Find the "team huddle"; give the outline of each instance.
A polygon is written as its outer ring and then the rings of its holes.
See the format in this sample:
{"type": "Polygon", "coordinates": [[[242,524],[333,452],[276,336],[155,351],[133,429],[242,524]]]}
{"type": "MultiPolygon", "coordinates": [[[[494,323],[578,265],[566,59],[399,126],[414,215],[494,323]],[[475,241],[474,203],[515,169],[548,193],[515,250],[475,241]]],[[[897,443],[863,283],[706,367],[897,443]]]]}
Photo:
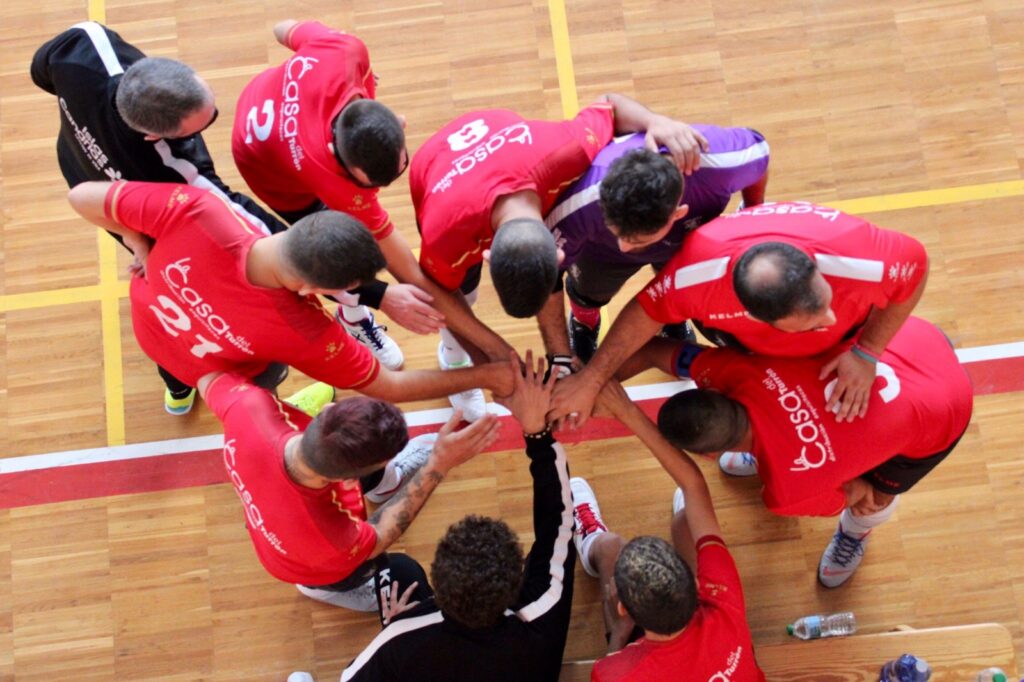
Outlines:
{"type": "Polygon", "coordinates": [[[231,155],[258,203],[219,179],[201,133],[218,119],[214,92],[190,67],[174,60],[147,57],[111,30],[94,22],[79,23],[40,47],[31,63],[32,80],[58,99],[61,129],[56,152],[74,210],[121,242],[133,255],[130,295],[134,336],[165,382],[164,407],[172,415],[186,414],[199,394],[224,425],[224,465],[238,494],[257,558],[271,575],[316,601],[379,614],[382,629],[341,674],[341,680],[558,680],[570,621],[575,561],[601,583],[609,654],[594,665],[592,680],[764,680],[753,651],[739,575],[719,529],[709,489],[691,454],[715,456],[726,476],[761,476],[765,506],[778,515],[840,517],[820,559],[817,579],[829,589],[843,585],[860,565],[872,530],[892,516],[900,498],[953,451],[972,417],[973,388],[943,332],[911,314],[926,288],[929,258],[919,240],[809,202],[766,203],[769,145],[756,129],[684,124],[616,93],[604,96],[565,122],[529,120],[507,109],[463,113],[409,153],[404,119],[376,100],[377,80],[362,40],[316,22],[287,20],[273,34],[294,55],[253,79],[238,96],[231,155]],[[498,438],[499,420],[487,410],[484,389],[510,410],[522,429],[533,488],[534,541],[525,554],[516,535],[503,520],[471,515],[448,527],[428,572],[410,555],[389,551],[452,469],[485,451],[498,438]],[[672,502],[671,543],[655,537],[622,538],[604,525],[594,490],[582,478],[569,478],[568,456],[553,434],[594,417],[616,418],[636,434],[678,486],[672,502]],[[518,352],[473,312],[485,260],[502,309],[514,318],[536,318],[546,358],[518,352]],[[697,384],[667,400],[653,423],[618,383],[652,367],[697,384]],[[373,310],[415,334],[439,334],[437,370],[410,370],[373,310]],[[420,240],[418,259],[376,197],[407,170],[420,240]],[[397,402],[448,396],[455,410],[440,432],[411,437],[397,402]],[[601,309],[646,265],[654,279],[621,310],[600,342],[601,309]],[[317,381],[287,399],[275,393],[291,366],[317,381]],[[335,401],[335,387],[364,394],[335,401]],[[738,193],[740,210],[724,213],[738,193]],[[398,282],[377,279],[383,268],[398,282]]]}

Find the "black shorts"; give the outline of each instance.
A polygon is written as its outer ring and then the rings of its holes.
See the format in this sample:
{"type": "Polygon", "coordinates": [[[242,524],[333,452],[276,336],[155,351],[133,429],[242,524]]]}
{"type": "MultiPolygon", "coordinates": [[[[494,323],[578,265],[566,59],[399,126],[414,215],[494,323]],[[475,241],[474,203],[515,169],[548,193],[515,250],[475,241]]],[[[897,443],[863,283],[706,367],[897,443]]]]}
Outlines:
{"type": "Polygon", "coordinates": [[[954,450],[966,431],[966,428],[947,448],[933,455],[922,458],[912,458],[901,455],[895,456],[861,475],[860,478],[867,481],[876,489],[885,493],[894,495],[907,492],[938,465],[954,450]]]}

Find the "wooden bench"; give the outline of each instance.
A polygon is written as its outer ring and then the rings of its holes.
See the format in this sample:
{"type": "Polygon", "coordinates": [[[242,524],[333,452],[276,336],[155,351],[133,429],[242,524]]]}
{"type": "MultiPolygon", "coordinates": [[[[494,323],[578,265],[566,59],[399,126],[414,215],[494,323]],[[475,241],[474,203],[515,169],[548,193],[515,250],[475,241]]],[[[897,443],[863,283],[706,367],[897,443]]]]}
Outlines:
{"type": "MultiPolygon", "coordinates": [[[[878,672],[884,663],[905,653],[912,653],[928,661],[934,670],[933,681],[971,682],[979,671],[990,666],[1000,667],[1008,673],[1011,682],[1017,682],[1019,673],[1011,635],[1003,625],[983,624],[927,629],[900,629],[892,632],[808,641],[793,640],[783,644],[759,646],[754,653],[769,682],[860,682],[877,679],[878,672]]],[[[563,664],[559,682],[588,682],[594,661],[568,661],[563,664]]]]}

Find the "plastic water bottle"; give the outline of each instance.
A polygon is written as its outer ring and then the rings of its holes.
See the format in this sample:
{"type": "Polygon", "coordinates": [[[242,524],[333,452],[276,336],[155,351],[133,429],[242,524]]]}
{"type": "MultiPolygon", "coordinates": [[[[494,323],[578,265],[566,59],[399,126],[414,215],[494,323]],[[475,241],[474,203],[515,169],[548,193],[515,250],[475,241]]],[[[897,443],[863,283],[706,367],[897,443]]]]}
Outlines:
{"type": "Polygon", "coordinates": [[[856,622],[853,612],[842,612],[830,615],[814,615],[801,618],[791,625],[787,625],[787,633],[804,640],[835,636],[844,636],[856,632],[856,622]]]}
{"type": "Polygon", "coordinates": [[[1001,669],[997,667],[990,667],[978,673],[976,680],[979,682],[1007,682],[1008,678],[1005,672],[1001,669]]]}
{"type": "Polygon", "coordinates": [[[926,682],[931,678],[932,670],[927,662],[910,654],[904,654],[897,659],[890,661],[883,666],[880,673],[879,682],[926,682]]]}

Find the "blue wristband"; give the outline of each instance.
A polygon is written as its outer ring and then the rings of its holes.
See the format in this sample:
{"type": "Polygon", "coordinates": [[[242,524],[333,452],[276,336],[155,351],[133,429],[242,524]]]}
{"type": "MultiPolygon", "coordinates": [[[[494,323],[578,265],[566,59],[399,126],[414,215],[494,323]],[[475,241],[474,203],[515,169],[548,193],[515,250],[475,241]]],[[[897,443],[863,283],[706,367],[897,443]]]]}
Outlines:
{"type": "Polygon", "coordinates": [[[879,358],[873,356],[856,344],[854,344],[850,350],[854,355],[873,364],[878,364],[879,358]]]}

